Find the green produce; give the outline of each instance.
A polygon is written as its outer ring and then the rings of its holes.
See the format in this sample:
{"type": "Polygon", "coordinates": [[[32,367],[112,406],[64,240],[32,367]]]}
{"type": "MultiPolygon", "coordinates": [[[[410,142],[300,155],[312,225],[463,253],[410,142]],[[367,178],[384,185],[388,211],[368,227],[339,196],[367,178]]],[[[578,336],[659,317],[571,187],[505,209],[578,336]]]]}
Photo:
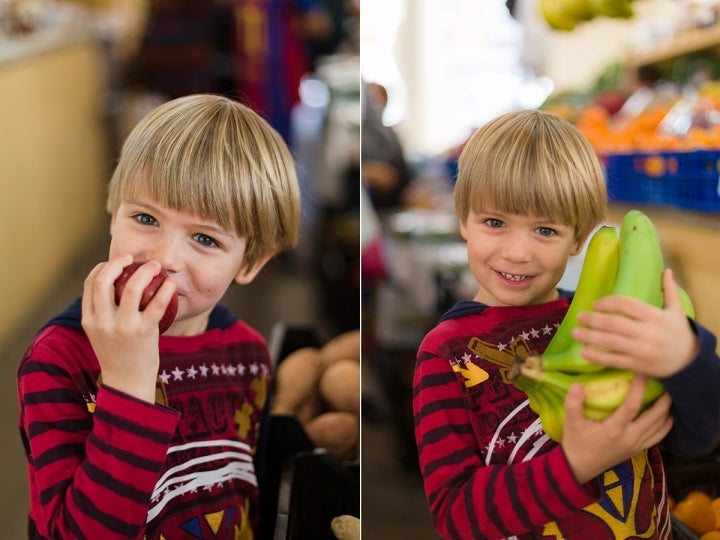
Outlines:
{"type": "MultiPolygon", "coordinates": [[[[663,307],[662,277],[665,269],[662,251],[657,232],[650,219],[639,210],[631,210],[624,216],[618,237],[605,228],[598,229],[591,239],[581,273],[575,297],[555,336],[544,353],[516,359],[509,372],[509,378],[516,387],[527,393],[530,406],[539,416],[545,433],[558,443],[562,437],[564,418],[564,403],[567,392],[573,383],[582,384],[584,392],[583,412],[588,419],[603,420],[625,401],[635,375],[633,371],[609,368],[589,362],[581,357],[582,344],[574,341],[571,336],[572,329],[577,325],[577,316],[580,311],[591,310],[594,300],[606,295],[619,295],[630,296],[657,307],[663,307]]],[[[651,404],[665,391],[661,382],[648,377],[642,401],[643,409],[651,404]]],[[[685,290],[679,289],[684,312],[694,318],[694,307],[685,290]]]]}
{"type": "MultiPolygon", "coordinates": [[[[568,358],[574,363],[587,364],[588,362],[579,356],[579,349],[576,354],[569,354],[570,348],[579,345],[572,338],[572,331],[577,325],[577,317],[580,312],[591,310],[593,304],[596,300],[609,294],[613,287],[616,279],[619,262],[619,238],[616,228],[609,226],[603,226],[596,231],[589,241],[575,294],[568,310],[559,327],[545,351],[543,358],[547,364],[545,369],[562,369],[568,367],[565,363],[568,358]]],[[[593,369],[594,365],[588,368],[593,369]]]]}

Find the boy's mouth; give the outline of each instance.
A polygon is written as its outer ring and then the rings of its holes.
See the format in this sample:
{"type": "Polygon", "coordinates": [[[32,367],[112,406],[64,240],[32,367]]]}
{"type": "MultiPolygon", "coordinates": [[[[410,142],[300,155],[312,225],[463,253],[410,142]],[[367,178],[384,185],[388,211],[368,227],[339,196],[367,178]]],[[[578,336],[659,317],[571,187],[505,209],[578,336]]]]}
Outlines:
{"type": "Polygon", "coordinates": [[[516,282],[520,282],[529,279],[529,276],[512,274],[507,273],[503,272],[499,272],[502,277],[510,281],[516,282]]]}

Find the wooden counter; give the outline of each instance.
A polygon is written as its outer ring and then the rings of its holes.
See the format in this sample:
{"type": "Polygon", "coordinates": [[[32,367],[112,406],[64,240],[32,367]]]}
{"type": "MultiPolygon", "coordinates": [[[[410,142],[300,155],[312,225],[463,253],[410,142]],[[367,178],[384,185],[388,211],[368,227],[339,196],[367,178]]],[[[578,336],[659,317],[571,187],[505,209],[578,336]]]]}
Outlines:
{"type": "MultiPolygon", "coordinates": [[[[707,214],[656,207],[644,207],[636,206],[650,217],[657,228],[666,258],[666,264],[675,271],[676,278],[686,290],[692,299],[696,309],[697,320],[720,337],[720,214],[707,214]]],[[[618,225],[631,206],[612,205],[609,214],[609,222],[618,225]]]]}
{"type": "Polygon", "coordinates": [[[25,53],[21,42],[12,48],[13,54],[0,60],[0,180],[3,185],[0,200],[0,216],[3,231],[0,238],[0,295],[3,299],[3,308],[0,312],[0,343],[5,342],[38,306],[80,251],[105,228],[104,193],[111,165],[108,161],[108,143],[103,119],[104,67],[101,45],[90,36],[76,36],[72,39],[39,42],[29,41],[25,53]]]}

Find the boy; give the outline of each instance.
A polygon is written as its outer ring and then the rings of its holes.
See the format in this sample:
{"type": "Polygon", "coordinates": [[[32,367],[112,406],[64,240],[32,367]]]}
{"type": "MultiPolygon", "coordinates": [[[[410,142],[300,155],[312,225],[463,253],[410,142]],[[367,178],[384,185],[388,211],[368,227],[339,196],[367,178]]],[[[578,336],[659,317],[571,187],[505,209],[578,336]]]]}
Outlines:
{"type": "Polygon", "coordinates": [[[414,413],[420,464],[430,509],[439,533],[447,539],[503,538],[590,538],[594,539],[670,538],[671,528],[659,443],[685,456],[707,453],[717,445],[720,431],[720,405],[716,389],[720,371],[713,335],[684,316],[672,274],[666,270],[663,281],[666,309],[656,309],[632,298],[608,297],[597,302],[592,313],[584,313],[574,337],[587,344],[584,355],[591,361],[633,369],[639,373],[624,404],[602,423],[582,417],[582,387],[574,385],[565,402],[566,423],[561,445],[544,435],[524,393],[507,381],[508,367],[517,353],[544,350],[569,306],[570,294],[556,288],[570,256],[578,253],[594,227],[603,220],[606,202],[603,172],[591,146],[572,125],[542,111],[516,111],[494,119],[474,134],[459,157],[459,173],[454,195],[461,233],[467,244],[469,266],[480,287],[473,301],[459,301],[427,335],[419,347],[414,383],[414,413]],[[660,376],[668,392],[638,417],[645,376],[660,376]]]}
{"type": "Polygon", "coordinates": [[[42,329],[27,351],[18,370],[21,433],[27,456],[30,493],[29,538],[44,538],[251,538],[258,533],[258,486],[253,461],[271,367],[267,345],[261,335],[217,303],[231,283],[248,284],[275,253],[295,243],[299,218],[299,194],[293,160],[283,140],[258,115],[236,101],[213,95],[193,95],[166,102],[143,119],[128,136],[110,183],[107,208],[111,216],[109,260],[97,265],[86,278],[82,298],[42,329]],[[158,323],[175,291],[180,298],[176,320],[163,336],[159,335],[158,323]],[[127,283],[118,306],[114,299],[114,282],[131,261],[144,262],[127,283]],[[144,311],[138,310],[142,291],[161,270],[169,275],[144,311]]]}

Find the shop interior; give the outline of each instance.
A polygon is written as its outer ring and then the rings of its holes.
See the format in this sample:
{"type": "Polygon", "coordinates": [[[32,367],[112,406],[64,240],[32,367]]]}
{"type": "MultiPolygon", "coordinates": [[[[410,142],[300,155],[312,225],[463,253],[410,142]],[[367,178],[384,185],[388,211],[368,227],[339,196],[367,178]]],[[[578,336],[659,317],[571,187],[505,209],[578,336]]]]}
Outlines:
{"type": "MultiPolygon", "coordinates": [[[[364,122],[382,120],[382,128],[363,130],[363,151],[373,135],[379,140],[397,140],[403,158],[385,156],[372,146],[363,155],[363,188],[369,204],[364,205],[363,268],[363,391],[369,398],[372,388],[382,397],[363,408],[363,534],[378,539],[391,521],[398,532],[409,526],[414,538],[435,539],[418,469],[411,408],[414,355],[423,336],[456,300],[474,296],[476,286],[467,268],[464,244],[459,236],[451,196],[459,152],[471,133],[493,116],[518,108],[543,108],[572,121],[590,140],[606,166],[610,196],[608,223],[617,227],[629,208],[642,209],[656,224],[667,264],[692,297],[698,319],[716,333],[720,328],[716,303],[717,248],[720,237],[718,177],[719,140],[714,138],[718,68],[720,6],[717,2],[631,1],[632,15],[616,16],[574,17],[571,5],[563,15],[542,12],[541,5],[579,3],[493,0],[488,2],[425,0],[418,2],[365,0],[361,29],[363,96],[374,99],[374,110],[366,105],[364,122]],[[394,169],[394,176],[377,165],[382,161],[394,169]],[[392,477],[397,491],[388,486],[392,477]]],[[[718,497],[718,454],[712,454],[699,463],[669,462],[671,495],[681,498],[694,487],[718,497]]],[[[560,286],[575,289],[583,259],[584,253],[572,258],[560,286]]]]}
{"type": "MultiPolygon", "coordinates": [[[[616,226],[629,208],[642,208],[657,226],[667,261],[694,302],[698,320],[720,335],[720,290],[715,284],[720,266],[720,113],[720,3],[710,0],[633,0],[633,16],[550,21],[539,11],[540,0],[364,0],[361,16],[358,2],[323,0],[324,13],[306,20],[308,59],[297,81],[297,99],[278,125],[297,158],[303,197],[301,237],[297,249],[279,255],[251,285],[229,291],[226,303],[274,344],[278,329],[291,329],[322,344],[346,332],[362,329],[361,505],[363,538],[436,540],[417,467],[411,405],[414,356],[422,336],[451,304],[474,293],[450,200],[458,154],[471,132],[489,119],[510,109],[543,107],[576,123],[605,158],[613,179],[633,176],[633,184],[614,184],[608,221],[616,226]],[[685,166],[692,166],[697,185],[687,188],[685,166]]],[[[234,50],[232,2],[197,2],[198,10],[164,27],[155,10],[169,3],[137,0],[0,0],[0,171],[6,180],[0,214],[7,224],[0,246],[2,294],[6,308],[0,315],[4,425],[7,434],[0,443],[3,485],[0,496],[4,538],[25,537],[27,494],[23,450],[17,433],[16,370],[23,351],[41,325],[80,294],[84,277],[107,253],[108,218],[104,210],[105,187],[125,133],[148,111],[171,96],[196,91],[224,92],[237,97],[239,80],[246,75],[234,50]]],[[[679,491],[702,486],[719,496],[717,460],[678,468],[674,480],[679,491]]],[[[561,286],[575,287],[583,254],[571,261],[561,286]]]]}

